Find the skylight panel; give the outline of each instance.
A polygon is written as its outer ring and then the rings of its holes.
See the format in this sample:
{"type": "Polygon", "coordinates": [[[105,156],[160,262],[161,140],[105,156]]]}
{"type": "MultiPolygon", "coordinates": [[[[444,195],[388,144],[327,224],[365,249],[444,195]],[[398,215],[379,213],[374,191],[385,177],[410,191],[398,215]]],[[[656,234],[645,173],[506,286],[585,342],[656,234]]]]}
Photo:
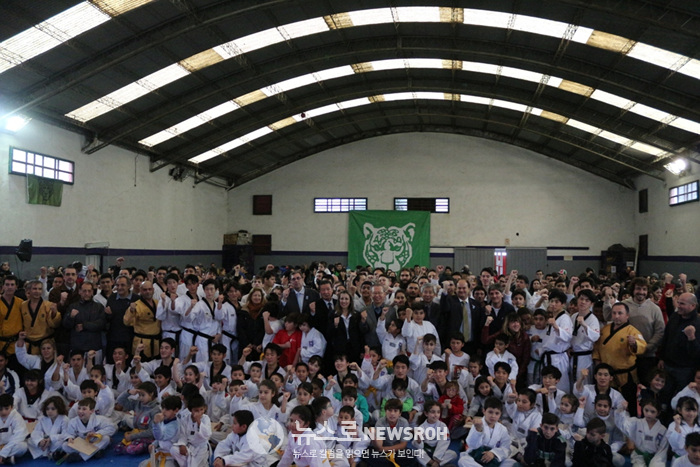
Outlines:
{"type": "Polygon", "coordinates": [[[677,71],[681,73],[691,77],[696,78],[700,76],[700,60],[695,59],[691,59],[677,71]]]}
{"type": "Polygon", "coordinates": [[[634,142],[630,147],[636,150],[647,153],[654,156],[659,156],[667,154],[667,151],[663,149],[640,142],[634,142]]]}
{"type": "Polygon", "coordinates": [[[339,110],[339,109],[336,103],[334,103],[322,107],[310,110],[306,112],[306,118],[312,118],[327,114],[339,110]]]}
{"type": "Polygon", "coordinates": [[[569,26],[567,23],[560,22],[541,18],[523,15],[516,15],[513,29],[516,30],[530,33],[539,34],[560,38],[564,36],[569,26]]]}
{"type": "Polygon", "coordinates": [[[414,99],[414,97],[413,93],[409,92],[402,92],[398,93],[384,94],[384,100],[388,102],[391,101],[409,100],[414,99]]]}
{"type": "Polygon", "coordinates": [[[514,78],[532,82],[539,83],[543,79],[543,75],[541,73],[537,73],[521,69],[508,67],[503,67],[501,70],[501,75],[514,78]]]}
{"type": "MultiPolygon", "coordinates": [[[[312,73],[299,76],[278,83],[273,86],[284,92],[298,88],[304,86],[318,82],[312,73]]],[[[268,95],[273,95],[268,93],[263,88],[263,92],[268,95]]]]}
{"type": "Polygon", "coordinates": [[[356,99],[355,99],[342,102],[337,105],[342,109],[345,110],[356,107],[369,104],[370,102],[368,98],[364,97],[356,99]]]}
{"type": "Polygon", "coordinates": [[[510,22],[511,14],[507,13],[494,11],[473,9],[464,9],[464,24],[478,26],[502,28],[507,28],[510,22]]]}
{"type": "Polygon", "coordinates": [[[624,137],[608,131],[603,130],[597,135],[601,137],[622,145],[625,146],[632,144],[632,140],[628,138],[624,137]]]}
{"type": "Polygon", "coordinates": [[[578,129],[589,133],[596,134],[601,130],[595,127],[573,119],[569,119],[566,124],[573,127],[578,129]]]}
{"type": "Polygon", "coordinates": [[[396,7],[395,10],[397,14],[399,22],[441,22],[440,7],[396,7]]]}
{"type": "Polygon", "coordinates": [[[683,118],[679,117],[668,124],[677,128],[679,128],[691,132],[698,134],[700,134],[700,123],[683,118]]]}
{"type": "Polygon", "coordinates": [[[476,62],[463,62],[463,70],[466,71],[497,75],[499,71],[499,67],[496,65],[486,63],[476,62]]]}
{"type": "Polygon", "coordinates": [[[228,58],[223,56],[214,49],[207,49],[207,50],[191,56],[179,62],[179,64],[190,72],[194,72],[201,69],[211,66],[228,58]]]}
{"type": "Polygon", "coordinates": [[[498,99],[493,99],[492,104],[493,106],[507,109],[514,110],[519,112],[526,113],[527,109],[527,106],[522,104],[502,100],[498,99]]]}
{"type": "Polygon", "coordinates": [[[258,129],[243,136],[239,139],[249,142],[262,137],[273,132],[273,130],[267,126],[258,129]]]}
{"type": "Polygon", "coordinates": [[[220,155],[224,153],[232,150],[238,147],[242,146],[247,142],[242,138],[237,138],[233,140],[223,144],[215,149],[220,155]]]}
{"type": "Polygon", "coordinates": [[[214,158],[220,155],[220,153],[213,150],[211,150],[189,159],[188,161],[194,163],[201,163],[213,158],[214,158]]]}
{"type": "Polygon", "coordinates": [[[583,44],[587,43],[594,31],[593,29],[585,27],[578,25],[580,26],[576,26],[576,30],[571,40],[571,41],[583,44]]]}
{"type": "Polygon", "coordinates": [[[347,65],[319,71],[313,74],[318,80],[322,81],[353,75],[355,72],[351,66],[347,65]]]}
{"type": "Polygon", "coordinates": [[[374,70],[378,71],[401,69],[405,68],[405,63],[403,59],[386,59],[388,60],[373,61],[371,64],[374,70]]]}
{"type": "Polygon", "coordinates": [[[208,110],[197,116],[201,118],[206,118],[207,120],[214,119],[238,109],[240,106],[236,103],[232,101],[227,101],[208,110]],[[207,117],[201,117],[199,116],[206,116],[207,117]]]}
{"type": "Polygon", "coordinates": [[[439,69],[443,69],[444,68],[442,59],[435,59],[415,58],[411,58],[405,60],[409,68],[439,69]]]}
{"type": "Polygon", "coordinates": [[[294,116],[277,121],[269,125],[270,128],[276,131],[277,131],[285,127],[296,123],[300,120],[301,122],[300,117],[294,116]]]}
{"type": "Polygon", "coordinates": [[[9,69],[43,53],[111,19],[109,15],[101,11],[95,6],[88,2],[82,2],[4,41],[0,45],[0,73],[9,69]]]}
{"type": "Polygon", "coordinates": [[[615,106],[622,109],[629,107],[633,102],[628,99],[606,92],[596,88],[590,96],[593,99],[597,100],[601,102],[615,106]]]}
{"type": "Polygon", "coordinates": [[[426,92],[418,91],[420,92],[415,92],[414,95],[416,99],[437,100],[444,100],[444,93],[440,92],[426,92]]]}
{"type": "Polygon", "coordinates": [[[387,8],[380,8],[378,9],[371,9],[348,12],[348,15],[354,26],[359,26],[377,24],[393,23],[394,21],[391,10],[387,8]]]}
{"type": "Polygon", "coordinates": [[[685,56],[642,43],[636,43],[629,51],[627,55],[630,57],[640,60],[665,68],[674,69],[687,59],[685,56]]]}
{"type": "Polygon", "coordinates": [[[285,41],[285,39],[277,29],[273,28],[248,35],[230,42],[231,45],[242,53],[246,53],[285,41]]]}
{"type": "Polygon", "coordinates": [[[284,37],[288,40],[328,31],[331,30],[330,29],[322,17],[316,17],[284,25],[277,28],[283,37],[284,37]]]}
{"type": "Polygon", "coordinates": [[[462,94],[460,99],[462,102],[466,102],[481,105],[486,105],[486,106],[490,105],[491,99],[483,97],[470,95],[466,95],[462,94]]]}
{"type": "Polygon", "coordinates": [[[90,1],[99,7],[99,8],[112,16],[117,16],[155,0],[92,0],[90,1]]]}
{"type": "Polygon", "coordinates": [[[172,129],[171,128],[162,131],[143,139],[138,143],[148,147],[152,147],[157,145],[174,137],[178,135],[172,133],[172,129]]]}
{"type": "Polygon", "coordinates": [[[668,119],[674,118],[674,116],[666,112],[648,106],[641,104],[637,103],[629,109],[634,113],[659,122],[662,122],[668,119]]]}
{"type": "Polygon", "coordinates": [[[537,116],[541,116],[544,110],[537,108],[534,107],[530,109],[530,114],[537,116]]]}
{"type": "Polygon", "coordinates": [[[630,39],[616,35],[607,33],[602,31],[594,30],[589,37],[585,44],[594,47],[617,53],[626,53],[636,43],[630,39]]]}

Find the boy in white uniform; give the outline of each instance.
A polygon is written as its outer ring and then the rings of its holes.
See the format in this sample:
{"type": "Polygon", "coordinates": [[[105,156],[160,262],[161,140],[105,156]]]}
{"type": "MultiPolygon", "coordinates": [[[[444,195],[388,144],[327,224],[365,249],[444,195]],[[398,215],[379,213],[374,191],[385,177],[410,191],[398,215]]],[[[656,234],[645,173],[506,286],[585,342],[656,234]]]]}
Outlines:
{"type": "Polygon", "coordinates": [[[28,433],[26,423],[20,414],[14,408],[13,396],[9,394],[2,394],[0,397],[0,445],[2,448],[0,451],[0,460],[4,463],[9,463],[14,464],[14,458],[19,457],[25,454],[28,448],[26,440],[28,433]]]}
{"type": "Polygon", "coordinates": [[[109,446],[111,439],[117,429],[116,425],[106,417],[95,414],[95,409],[96,403],[94,399],[87,398],[82,400],[78,404],[78,416],[70,420],[66,433],[66,440],[62,448],[66,455],[68,461],[76,461],[81,458],[86,461],[109,446]],[[76,438],[81,438],[94,445],[99,449],[90,455],[78,452],[68,444],[76,438]]]}
{"type": "Polygon", "coordinates": [[[180,466],[185,467],[207,467],[210,454],[209,442],[212,432],[210,419],[206,414],[207,407],[204,399],[201,395],[197,394],[190,399],[187,407],[190,413],[189,416],[180,418],[179,437],[170,450],[171,455],[180,466]]]}

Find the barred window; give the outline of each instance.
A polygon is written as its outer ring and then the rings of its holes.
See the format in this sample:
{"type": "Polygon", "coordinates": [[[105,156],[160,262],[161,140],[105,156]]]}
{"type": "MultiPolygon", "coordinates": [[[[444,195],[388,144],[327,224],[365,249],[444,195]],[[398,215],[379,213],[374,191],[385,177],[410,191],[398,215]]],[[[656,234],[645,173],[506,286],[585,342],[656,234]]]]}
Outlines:
{"type": "Polygon", "coordinates": [[[669,191],[669,205],[672,206],[683,204],[695,201],[698,201],[698,180],[693,182],[672,188],[669,191]]]}
{"type": "Polygon", "coordinates": [[[47,155],[41,154],[26,150],[13,147],[10,147],[10,173],[21,175],[35,175],[41,177],[62,181],[63,183],[70,184],[74,184],[74,162],[47,155]]]}
{"type": "Polygon", "coordinates": [[[362,211],[367,210],[367,198],[314,198],[314,213],[331,213],[346,212],[355,210],[362,211]]]}
{"type": "Polygon", "coordinates": [[[399,211],[427,211],[433,213],[449,213],[449,198],[394,198],[394,210],[399,211]]]}

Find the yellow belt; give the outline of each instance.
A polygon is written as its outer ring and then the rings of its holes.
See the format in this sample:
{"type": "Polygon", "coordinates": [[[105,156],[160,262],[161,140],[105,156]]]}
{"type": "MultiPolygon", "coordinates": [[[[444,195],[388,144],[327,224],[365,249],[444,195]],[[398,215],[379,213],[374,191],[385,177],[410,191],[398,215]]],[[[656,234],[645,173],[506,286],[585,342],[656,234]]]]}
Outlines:
{"type": "MultiPolygon", "coordinates": [[[[133,441],[130,441],[125,438],[120,442],[125,446],[129,446],[132,442],[133,441]]],[[[135,429],[127,433],[131,435],[139,433],[139,432],[143,430],[137,429],[135,429]]]]}

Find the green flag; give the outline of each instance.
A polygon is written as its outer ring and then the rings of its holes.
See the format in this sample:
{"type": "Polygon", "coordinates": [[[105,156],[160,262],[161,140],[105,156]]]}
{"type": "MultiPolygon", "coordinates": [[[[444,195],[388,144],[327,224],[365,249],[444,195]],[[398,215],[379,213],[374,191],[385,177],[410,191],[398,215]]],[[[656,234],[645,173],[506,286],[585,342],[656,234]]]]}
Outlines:
{"type": "Polygon", "coordinates": [[[40,204],[54,206],[61,206],[62,198],[62,192],[63,184],[61,181],[52,179],[45,178],[34,175],[27,175],[27,194],[28,204],[40,204]]]}
{"type": "Polygon", "coordinates": [[[357,265],[369,265],[374,268],[381,267],[398,271],[403,267],[411,267],[416,264],[424,266],[429,266],[430,240],[430,213],[422,211],[349,211],[348,257],[348,264],[352,269],[357,265]]]}

